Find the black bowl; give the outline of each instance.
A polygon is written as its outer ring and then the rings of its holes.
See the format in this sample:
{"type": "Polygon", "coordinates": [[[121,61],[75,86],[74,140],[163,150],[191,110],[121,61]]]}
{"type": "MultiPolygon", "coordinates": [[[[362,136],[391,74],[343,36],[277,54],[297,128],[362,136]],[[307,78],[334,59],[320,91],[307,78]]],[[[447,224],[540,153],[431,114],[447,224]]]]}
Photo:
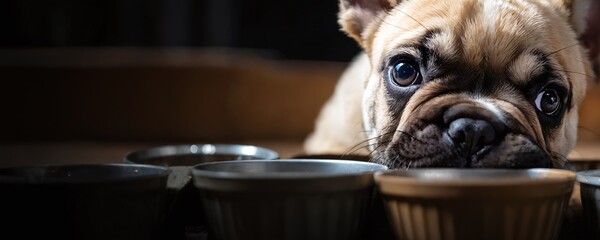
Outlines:
{"type": "Polygon", "coordinates": [[[166,209],[165,198],[166,183],[169,172],[168,168],[159,166],[120,164],[91,164],[89,165],[67,165],[16,167],[0,169],[0,188],[2,192],[0,199],[0,211],[4,220],[2,233],[17,239],[160,239],[163,233],[162,229],[166,209]]]}

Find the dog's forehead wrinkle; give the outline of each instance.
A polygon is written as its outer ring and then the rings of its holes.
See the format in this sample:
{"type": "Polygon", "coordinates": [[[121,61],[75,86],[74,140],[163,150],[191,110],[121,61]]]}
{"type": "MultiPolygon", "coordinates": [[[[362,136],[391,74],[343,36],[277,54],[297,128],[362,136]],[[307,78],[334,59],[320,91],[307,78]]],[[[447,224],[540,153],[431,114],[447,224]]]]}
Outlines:
{"type": "Polygon", "coordinates": [[[498,97],[490,100],[492,102],[501,110],[507,113],[510,113],[510,117],[507,118],[507,122],[512,121],[516,121],[512,125],[518,127],[520,133],[528,136],[534,141],[538,143],[542,146],[546,144],[546,140],[542,131],[542,126],[534,108],[522,94],[516,94],[512,96],[506,95],[502,97],[498,97]]]}
{"type": "Polygon", "coordinates": [[[544,57],[534,53],[530,52],[526,52],[516,57],[515,60],[508,65],[507,70],[510,80],[516,84],[522,86],[527,84],[531,79],[544,73],[545,69],[545,63],[547,62],[544,57]]]}
{"type": "Polygon", "coordinates": [[[479,14],[460,24],[463,33],[460,39],[463,47],[462,52],[470,63],[484,65],[499,72],[503,70],[509,62],[519,56],[520,52],[524,51],[526,46],[540,47],[545,45],[545,40],[547,24],[544,20],[537,6],[523,1],[481,1],[482,6],[479,14]]]}
{"type": "Polygon", "coordinates": [[[448,59],[457,58],[458,56],[457,46],[456,39],[454,35],[451,31],[441,31],[441,29],[438,33],[429,38],[427,42],[424,43],[425,46],[438,54],[443,57],[448,59]]]}
{"type": "Polygon", "coordinates": [[[460,2],[454,1],[403,1],[390,11],[385,17],[384,22],[392,24],[383,24],[378,31],[378,36],[373,48],[379,50],[373,54],[376,57],[386,53],[402,43],[418,43],[421,39],[421,37],[437,29],[448,29],[457,22],[460,22],[463,5],[472,1],[469,0],[460,2]],[[400,30],[392,25],[399,25],[408,30],[400,30]],[[422,5],[428,5],[425,9],[422,5]]]}
{"type": "MultiPolygon", "coordinates": [[[[544,86],[551,84],[565,89],[565,91],[570,92],[572,88],[571,80],[568,75],[563,72],[556,70],[560,68],[559,64],[543,55],[537,54],[533,54],[538,56],[537,63],[534,69],[528,69],[534,71],[528,75],[528,78],[523,79],[520,81],[516,78],[511,79],[514,84],[521,89],[524,94],[529,94],[536,93],[535,91],[540,89],[544,86]]],[[[514,71],[510,74],[514,75],[519,73],[518,72],[514,71]]],[[[511,70],[515,70],[515,68],[511,68],[511,70]]]]}
{"type": "Polygon", "coordinates": [[[487,109],[491,111],[499,120],[504,121],[506,120],[505,113],[496,105],[491,101],[480,95],[476,95],[472,97],[474,98],[474,100],[483,106],[487,109]]]}

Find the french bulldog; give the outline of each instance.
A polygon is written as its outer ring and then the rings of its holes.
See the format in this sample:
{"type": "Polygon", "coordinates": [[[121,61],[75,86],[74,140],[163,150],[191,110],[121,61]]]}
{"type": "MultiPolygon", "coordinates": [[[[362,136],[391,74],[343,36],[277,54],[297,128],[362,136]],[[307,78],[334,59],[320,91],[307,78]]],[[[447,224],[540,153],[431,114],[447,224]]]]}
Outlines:
{"type": "Polygon", "coordinates": [[[597,59],[589,49],[596,49],[597,39],[582,39],[591,27],[587,17],[597,4],[589,0],[340,0],[339,23],[343,31],[358,42],[363,52],[353,60],[341,77],[332,96],[322,108],[314,130],[305,141],[305,151],[310,154],[339,154],[360,153],[369,155],[372,161],[384,164],[392,168],[435,167],[483,168],[523,168],[560,166],[576,143],[578,123],[578,110],[586,92],[586,86],[595,79],[592,59],[597,59]]]}

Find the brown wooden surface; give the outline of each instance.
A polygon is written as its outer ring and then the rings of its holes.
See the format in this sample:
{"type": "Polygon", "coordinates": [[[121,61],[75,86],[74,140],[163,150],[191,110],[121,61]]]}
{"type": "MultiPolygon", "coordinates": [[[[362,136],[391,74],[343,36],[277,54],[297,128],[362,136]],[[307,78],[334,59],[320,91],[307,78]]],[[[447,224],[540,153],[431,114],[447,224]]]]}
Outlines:
{"type": "Polygon", "coordinates": [[[600,82],[596,83],[592,83],[588,85],[588,90],[585,98],[580,108],[579,115],[579,138],[583,140],[592,141],[600,141],[600,82]]]}
{"type": "Polygon", "coordinates": [[[170,50],[156,51],[132,49],[106,51],[96,50],[75,49],[63,51],[24,51],[8,50],[0,51],[0,72],[4,77],[3,86],[0,90],[0,107],[3,111],[1,141],[67,140],[138,141],[215,140],[222,141],[256,139],[301,139],[310,131],[320,107],[330,94],[345,63],[325,62],[277,61],[237,52],[230,53],[196,50],[170,50]]]}

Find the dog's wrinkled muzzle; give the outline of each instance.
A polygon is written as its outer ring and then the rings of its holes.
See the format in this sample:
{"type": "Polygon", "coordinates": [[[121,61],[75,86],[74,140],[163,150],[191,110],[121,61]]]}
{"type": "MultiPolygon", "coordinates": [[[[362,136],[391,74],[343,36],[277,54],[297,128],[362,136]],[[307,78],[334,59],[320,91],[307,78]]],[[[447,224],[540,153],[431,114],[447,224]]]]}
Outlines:
{"type": "Polygon", "coordinates": [[[384,149],[376,152],[374,157],[376,161],[386,164],[392,168],[409,167],[450,167],[473,168],[513,168],[552,167],[552,160],[548,153],[535,140],[534,133],[525,132],[526,127],[522,126],[508,114],[501,116],[498,109],[493,110],[477,102],[464,99],[460,101],[449,101],[449,97],[424,103],[411,114],[403,116],[409,116],[403,126],[399,126],[395,135],[384,149]]]}

